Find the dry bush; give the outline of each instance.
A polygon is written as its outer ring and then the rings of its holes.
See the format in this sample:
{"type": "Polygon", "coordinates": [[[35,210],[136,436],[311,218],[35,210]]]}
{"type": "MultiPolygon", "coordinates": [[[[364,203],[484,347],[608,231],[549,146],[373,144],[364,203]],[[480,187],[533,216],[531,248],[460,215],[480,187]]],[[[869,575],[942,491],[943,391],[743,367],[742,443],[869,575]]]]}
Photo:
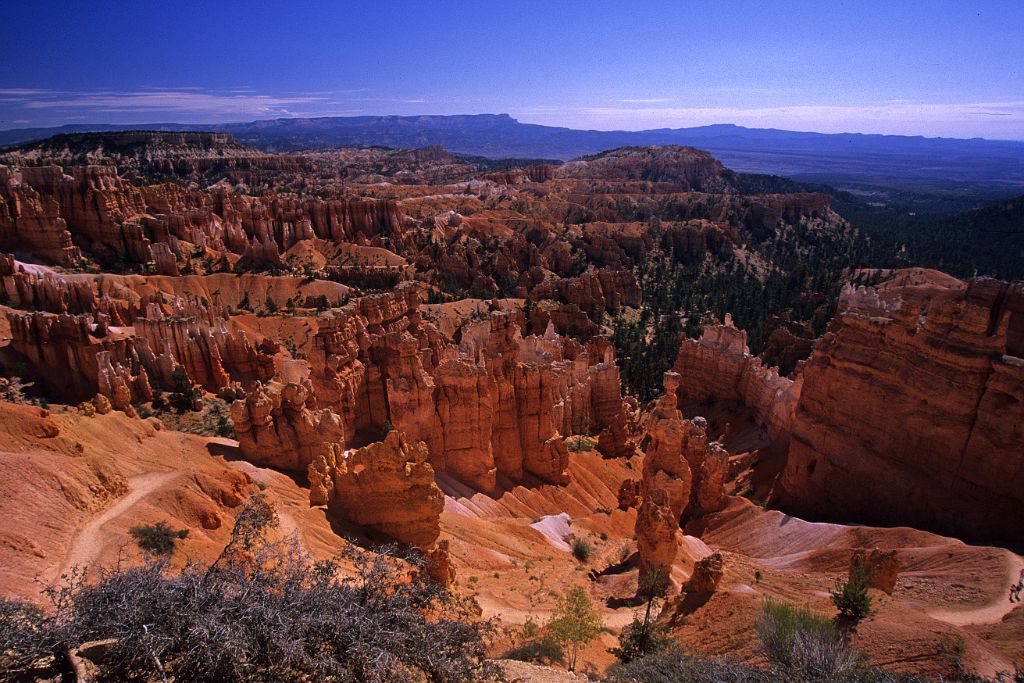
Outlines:
{"type": "Polygon", "coordinates": [[[16,667],[43,651],[59,661],[64,651],[91,640],[116,639],[102,662],[101,680],[134,681],[167,680],[234,683],[257,681],[469,681],[485,673],[485,651],[492,624],[474,619],[470,605],[429,579],[422,569],[423,557],[364,552],[352,546],[336,560],[315,563],[293,542],[266,543],[262,531],[276,522],[272,509],[258,494],[239,516],[231,541],[213,565],[191,564],[179,573],[170,574],[166,562],[149,562],[142,566],[105,572],[94,585],[76,579],[50,591],[55,609],[43,616],[13,602],[0,605],[0,633],[5,651],[12,650],[16,667]],[[354,576],[343,576],[338,569],[341,561],[355,567],[354,576]]]}

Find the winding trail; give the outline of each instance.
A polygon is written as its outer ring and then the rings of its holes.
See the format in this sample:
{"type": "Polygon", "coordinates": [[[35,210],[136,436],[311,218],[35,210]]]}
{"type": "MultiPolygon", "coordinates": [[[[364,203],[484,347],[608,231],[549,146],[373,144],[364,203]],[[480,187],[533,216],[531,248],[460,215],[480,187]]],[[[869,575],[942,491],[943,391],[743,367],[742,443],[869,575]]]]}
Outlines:
{"type": "Polygon", "coordinates": [[[1019,580],[1021,570],[1024,569],[1024,558],[1008,552],[1007,556],[1005,580],[1002,582],[1003,588],[994,599],[984,606],[970,609],[944,609],[928,612],[929,616],[934,619],[958,626],[963,626],[973,624],[990,624],[999,622],[1008,614],[1021,604],[1010,602],[1008,598],[1009,587],[1019,580]]]}
{"type": "MultiPolygon", "coordinates": [[[[283,537],[295,537],[301,548],[306,549],[302,528],[294,514],[294,508],[285,500],[278,500],[275,509],[279,522],[279,529],[283,537]]],[[[271,487],[282,484],[287,484],[290,480],[287,475],[265,468],[258,467],[248,462],[239,460],[228,463],[232,468],[247,474],[256,482],[271,487]]]]}
{"type": "Polygon", "coordinates": [[[74,566],[86,568],[95,560],[103,545],[103,526],[121,515],[149,494],[163,487],[182,475],[183,471],[158,471],[135,476],[128,479],[128,492],[116,501],[77,532],[61,567],[60,574],[66,573],[74,566]]]}

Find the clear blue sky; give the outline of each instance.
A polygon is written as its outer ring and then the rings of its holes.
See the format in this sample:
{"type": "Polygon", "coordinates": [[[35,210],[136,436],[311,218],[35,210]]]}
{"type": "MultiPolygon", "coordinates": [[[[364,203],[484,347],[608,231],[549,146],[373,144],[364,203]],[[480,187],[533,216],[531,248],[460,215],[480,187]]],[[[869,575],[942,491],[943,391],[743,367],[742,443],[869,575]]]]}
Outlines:
{"type": "Polygon", "coordinates": [[[846,131],[1024,139],[1024,1],[889,0],[588,2],[451,2],[426,0],[322,3],[280,2],[48,2],[6,2],[0,24],[0,129],[69,123],[221,122],[292,116],[383,114],[509,113],[523,121],[595,129],[636,129],[729,122],[745,125],[831,132],[846,131]]]}

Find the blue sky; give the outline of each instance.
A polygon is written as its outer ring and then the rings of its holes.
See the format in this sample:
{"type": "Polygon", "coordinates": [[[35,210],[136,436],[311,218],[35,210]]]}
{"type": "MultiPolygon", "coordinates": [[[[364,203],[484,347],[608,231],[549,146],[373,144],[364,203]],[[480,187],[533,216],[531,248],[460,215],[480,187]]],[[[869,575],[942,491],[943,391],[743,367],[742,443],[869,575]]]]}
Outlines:
{"type": "Polygon", "coordinates": [[[1024,139],[1024,3],[1020,0],[960,1],[932,0],[645,2],[447,2],[443,1],[299,3],[281,2],[29,2],[6,3],[0,27],[0,129],[70,123],[222,122],[293,116],[388,114],[510,113],[522,121],[594,129],[636,129],[725,123],[829,132],[868,132],[1024,139]]]}

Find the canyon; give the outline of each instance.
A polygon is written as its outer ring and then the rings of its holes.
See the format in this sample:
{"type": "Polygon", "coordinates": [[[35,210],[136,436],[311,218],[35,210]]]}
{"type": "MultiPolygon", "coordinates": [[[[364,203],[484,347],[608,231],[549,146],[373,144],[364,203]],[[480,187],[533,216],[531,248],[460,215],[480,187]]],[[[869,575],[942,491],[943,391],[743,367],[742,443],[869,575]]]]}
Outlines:
{"type": "Polygon", "coordinates": [[[1024,285],[982,277],[963,280],[932,270],[837,267],[830,279],[803,272],[802,259],[855,252],[863,237],[820,193],[778,191],[771,181],[730,171],[708,153],[687,147],[622,148],[562,163],[496,163],[432,148],[269,153],[243,146],[225,133],[133,133],[70,136],[0,152],[0,457],[5,465],[0,510],[10,521],[0,532],[0,593],[43,604],[36,579],[53,582],[74,566],[100,569],[132,555],[130,528],[163,520],[189,532],[170,566],[216,558],[247,498],[263,494],[276,506],[279,534],[320,560],[352,545],[375,551],[394,543],[422,554],[427,572],[507,630],[550,618],[568,587],[582,586],[607,627],[580,656],[596,672],[609,666],[618,634],[633,618],[644,575],[655,570],[666,578],[658,618],[674,641],[708,655],[760,662],[754,623],[767,597],[830,612],[829,588],[855,566],[870,567],[876,611],[850,637],[871,663],[895,672],[948,676],[952,666],[935,644],[947,637],[965,644],[961,664],[987,677],[1024,663],[1024,608],[1006,602],[1006,591],[1024,561],[1024,285]],[[723,289],[768,284],[781,277],[804,278],[805,288],[755,331],[742,328],[671,285],[707,279],[723,289]],[[577,542],[591,549],[586,560],[573,555],[577,542]]]}

